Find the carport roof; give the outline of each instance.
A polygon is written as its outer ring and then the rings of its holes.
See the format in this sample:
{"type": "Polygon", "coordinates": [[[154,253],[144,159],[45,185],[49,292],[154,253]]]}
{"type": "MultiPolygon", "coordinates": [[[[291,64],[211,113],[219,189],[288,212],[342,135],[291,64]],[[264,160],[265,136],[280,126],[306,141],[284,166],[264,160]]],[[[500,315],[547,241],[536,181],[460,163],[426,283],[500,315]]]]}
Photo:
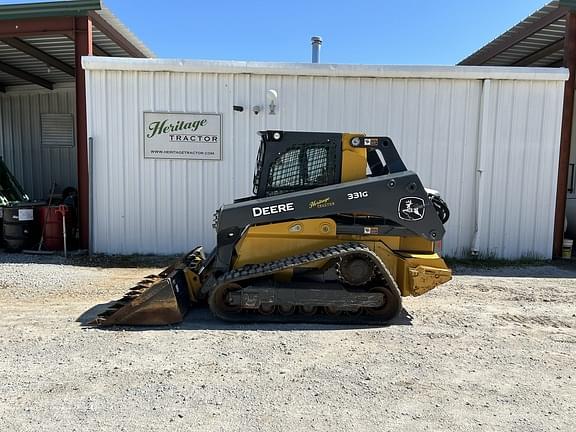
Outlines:
{"type": "Polygon", "coordinates": [[[0,91],[5,91],[7,87],[31,84],[50,89],[55,85],[75,81],[74,67],[75,63],[74,22],[75,17],[87,16],[91,18],[92,26],[93,53],[98,56],[121,57],[154,57],[153,53],[108,9],[102,6],[100,0],[74,0],[66,1],[0,5],[0,91]]]}
{"type": "Polygon", "coordinates": [[[576,8],[576,0],[554,0],[545,5],[492,41],[460,62],[459,65],[513,66],[556,67],[563,65],[564,47],[564,40],[566,28],[566,16],[569,10],[576,8]]]}

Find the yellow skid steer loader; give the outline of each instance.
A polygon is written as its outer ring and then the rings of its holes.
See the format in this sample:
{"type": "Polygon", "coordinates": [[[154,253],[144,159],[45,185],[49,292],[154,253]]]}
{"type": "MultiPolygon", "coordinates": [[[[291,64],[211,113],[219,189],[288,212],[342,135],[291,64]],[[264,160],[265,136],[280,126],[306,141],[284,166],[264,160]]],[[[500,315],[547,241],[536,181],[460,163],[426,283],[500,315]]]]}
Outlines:
{"type": "Polygon", "coordinates": [[[148,277],[92,322],[96,325],[160,325],[181,322],[192,303],[207,302],[214,315],[224,320],[250,322],[260,321],[350,323],[387,323],[401,311],[401,296],[418,296],[451,279],[451,272],[435,250],[435,244],[442,239],[450,211],[438,193],[424,188],[417,174],[407,169],[390,138],[366,136],[362,134],[273,131],[260,132],[261,140],[254,177],[254,195],[221,207],[214,215],[217,245],[207,256],[199,246],[158,275],[148,277]]]}

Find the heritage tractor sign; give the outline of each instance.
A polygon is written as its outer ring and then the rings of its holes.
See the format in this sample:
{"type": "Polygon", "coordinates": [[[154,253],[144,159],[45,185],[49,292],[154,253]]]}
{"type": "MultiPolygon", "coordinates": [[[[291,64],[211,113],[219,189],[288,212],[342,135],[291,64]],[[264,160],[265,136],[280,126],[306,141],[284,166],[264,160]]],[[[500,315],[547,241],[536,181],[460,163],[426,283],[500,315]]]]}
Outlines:
{"type": "Polygon", "coordinates": [[[222,119],[220,114],[165,113],[161,112],[144,112],[144,158],[169,159],[221,160],[222,119]]]}

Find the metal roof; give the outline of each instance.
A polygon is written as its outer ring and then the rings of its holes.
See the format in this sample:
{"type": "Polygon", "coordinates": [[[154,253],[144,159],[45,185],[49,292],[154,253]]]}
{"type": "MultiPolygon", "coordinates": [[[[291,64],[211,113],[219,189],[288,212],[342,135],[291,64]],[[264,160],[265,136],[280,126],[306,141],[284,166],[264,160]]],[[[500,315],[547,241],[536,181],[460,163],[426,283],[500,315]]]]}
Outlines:
{"type": "Polygon", "coordinates": [[[96,10],[101,8],[101,0],[71,0],[65,1],[41,2],[13,4],[0,5],[0,20],[36,18],[58,16],[85,16],[90,11],[96,10]]]}
{"type": "Polygon", "coordinates": [[[562,66],[564,51],[564,38],[566,26],[566,14],[568,10],[566,0],[555,0],[548,3],[477,51],[461,61],[460,65],[514,66],[553,67],[562,66]]]}
{"type": "MultiPolygon", "coordinates": [[[[75,50],[74,41],[70,32],[62,31],[52,31],[45,34],[18,34],[10,35],[9,25],[4,25],[4,31],[0,36],[0,91],[5,91],[7,87],[33,84],[49,88],[65,83],[74,82],[75,50]],[[35,80],[25,79],[31,75],[35,80]]],[[[31,3],[11,5],[0,5],[0,23],[14,25],[26,22],[36,22],[41,19],[51,20],[59,17],[90,16],[92,20],[93,51],[94,55],[116,57],[154,57],[153,52],[141,41],[108,9],[102,6],[100,0],[74,0],[43,3],[31,3]]]]}

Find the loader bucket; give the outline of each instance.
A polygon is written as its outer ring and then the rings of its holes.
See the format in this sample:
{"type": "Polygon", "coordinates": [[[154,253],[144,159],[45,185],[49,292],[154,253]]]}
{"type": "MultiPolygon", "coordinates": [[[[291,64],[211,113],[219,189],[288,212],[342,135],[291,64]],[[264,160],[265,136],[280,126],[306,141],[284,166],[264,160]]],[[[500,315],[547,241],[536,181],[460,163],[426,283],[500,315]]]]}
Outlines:
{"type": "Polygon", "coordinates": [[[196,272],[205,257],[201,248],[196,248],[184,257],[182,261],[168,268],[158,275],[152,275],[147,277],[126,293],[123,298],[117,301],[105,311],[97,316],[89,325],[103,326],[124,325],[143,325],[148,326],[174,324],[182,321],[192,302],[197,301],[197,293],[200,287],[200,278],[196,272]]]}

